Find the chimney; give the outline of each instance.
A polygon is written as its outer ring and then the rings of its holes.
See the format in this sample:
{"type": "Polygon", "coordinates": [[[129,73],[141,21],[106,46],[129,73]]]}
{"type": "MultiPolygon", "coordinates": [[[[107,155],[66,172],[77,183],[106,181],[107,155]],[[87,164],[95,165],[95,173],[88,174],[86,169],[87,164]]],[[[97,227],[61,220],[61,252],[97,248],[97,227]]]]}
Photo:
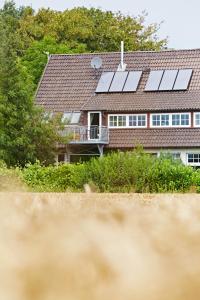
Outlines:
{"type": "Polygon", "coordinates": [[[126,64],[124,64],[124,43],[125,42],[121,41],[121,61],[118,67],[117,71],[125,71],[126,68],[126,64]]]}

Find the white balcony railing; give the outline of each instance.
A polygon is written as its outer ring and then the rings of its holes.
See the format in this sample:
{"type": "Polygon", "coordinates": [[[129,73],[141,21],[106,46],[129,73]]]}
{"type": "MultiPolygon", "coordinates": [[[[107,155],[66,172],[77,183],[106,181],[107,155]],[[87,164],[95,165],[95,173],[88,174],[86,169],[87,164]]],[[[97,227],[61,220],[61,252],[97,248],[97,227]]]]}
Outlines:
{"type": "Polygon", "coordinates": [[[66,126],[62,133],[63,136],[69,136],[70,140],[69,144],[108,144],[109,140],[109,131],[107,127],[103,126],[102,127],[96,126],[89,126],[91,127],[85,126],[66,126]]]}

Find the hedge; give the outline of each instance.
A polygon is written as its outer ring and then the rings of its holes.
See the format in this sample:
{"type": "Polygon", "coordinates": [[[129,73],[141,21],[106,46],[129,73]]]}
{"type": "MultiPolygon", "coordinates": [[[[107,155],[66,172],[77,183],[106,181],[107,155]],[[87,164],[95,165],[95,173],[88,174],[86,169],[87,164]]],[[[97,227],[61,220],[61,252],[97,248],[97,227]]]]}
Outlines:
{"type": "Polygon", "coordinates": [[[22,172],[23,179],[26,183],[33,191],[54,192],[77,191],[83,191],[84,184],[88,183],[94,186],[98,192],[148,192],[152,193],[163,192],[185,192],[189,190],[191,186],[195,183],[200,187],[200,173],[194,171],[190,166],[184,166],[179,160],[174,160],[170,157],[164,157],[156,158],[141,151],[133,151],[131,152],[114,152],[101,158],[93,158],[88,162],[81,164],[61,164],[57,166],[50,166],[46,167],[42,166],[38,162],[33,165],[29,164],[22,172]]]}

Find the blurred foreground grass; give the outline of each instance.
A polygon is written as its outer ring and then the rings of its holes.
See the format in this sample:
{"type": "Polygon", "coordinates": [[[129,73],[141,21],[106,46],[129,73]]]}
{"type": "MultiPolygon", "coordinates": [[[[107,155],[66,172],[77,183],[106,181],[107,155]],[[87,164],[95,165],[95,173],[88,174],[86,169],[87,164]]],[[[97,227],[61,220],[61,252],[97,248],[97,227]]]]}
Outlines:
{"type": "Polygon", "coordinates": [[[58,194],[0,193],[0,299],[5,300],[123,300],[180,300],[191,300],[200,298],[200,195],[194,194],[164,194],[160,195],[136,194],[58,194]]]}

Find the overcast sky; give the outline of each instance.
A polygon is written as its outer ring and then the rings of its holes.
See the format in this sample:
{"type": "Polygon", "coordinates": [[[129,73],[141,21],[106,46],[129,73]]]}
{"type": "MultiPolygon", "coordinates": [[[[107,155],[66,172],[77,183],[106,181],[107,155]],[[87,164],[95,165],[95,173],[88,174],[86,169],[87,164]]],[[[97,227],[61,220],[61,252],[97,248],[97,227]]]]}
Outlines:
{"type": "MultiPolygon", "coordinates": [[[[168,47],[179,49],[184,48],[200,48],[200,0],[122,0],[56,0],[15,0],[17,6],[22,5],[30,5],[35,9],[43,7],[49,7],[58,10],[62,10],[79,6],[103,8],[101,9],[105,10],[120,11],[126,14],[135,16],[146,10],[149,15],[147,19],[148,23],[156,22],[157,23],[164,21],[159,32],[159,37],[161,38],[169,36],[169,40],[168,47]]],[[[0,0],[0,6],[2,6],[5,0],[0,0]]]]}

